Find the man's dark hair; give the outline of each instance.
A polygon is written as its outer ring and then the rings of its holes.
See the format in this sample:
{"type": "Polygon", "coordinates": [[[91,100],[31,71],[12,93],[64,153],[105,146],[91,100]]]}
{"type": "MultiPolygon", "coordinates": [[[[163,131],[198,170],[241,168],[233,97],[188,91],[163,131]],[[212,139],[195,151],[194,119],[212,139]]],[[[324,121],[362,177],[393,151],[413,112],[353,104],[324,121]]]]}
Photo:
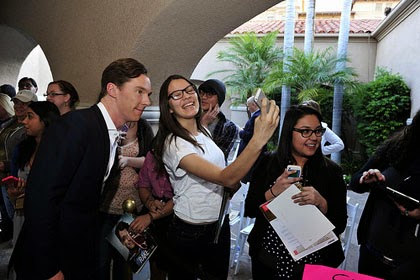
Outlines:
{"type": "Polygon", "coordinates": [[[129,228],[129,224],[125,222],[122,221],[118,223],[115,229],[115,234],[121,242],[121,238],[119,232],[124,230],[128,230],[129,228]]]}
{"type": "Polygon", "coordinates": [[[4,84],[0,86],[0,92],[5,94],[9,96],[11,98],[12,98],[16,95],[16,91],[14,87],[12,85],[6,84],[4,84]]]}
{"type": "Polygon", "coordinates": [[[20,79],[18,83],[18,89],[21,90],[24,88],[24,83],[28,81],[37,89],[38,89],[38,87],[36,81],[32,78],[28,77],[24,77],[20,79]]]}
{"type": "Polygon", "coordinates": [[[106,89],[108,83],[114,83],[118,87],[122,86],[125,83],[130,79],[138,77],[143,74],[147,75],[148,71],[143,64],[132,58],[122,58],[124,59],[119,59],[113,62],[107,66],[103,72],[101,82],[101,91],[98,98],[98,102],[105,96],[107,92],[107,87],[106,89]]]}

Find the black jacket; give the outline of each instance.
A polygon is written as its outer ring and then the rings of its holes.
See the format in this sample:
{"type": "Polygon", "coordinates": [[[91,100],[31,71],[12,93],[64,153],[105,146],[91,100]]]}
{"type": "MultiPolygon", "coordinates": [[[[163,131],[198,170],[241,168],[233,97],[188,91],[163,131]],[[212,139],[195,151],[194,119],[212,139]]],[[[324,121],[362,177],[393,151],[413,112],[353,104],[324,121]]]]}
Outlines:
{"type": "MultiPolygon", "coordinates": [[[[315,187],[320,194],[328,201],[328,211],[325,216],[333,223],[335,227],[334,231],[337,236],[344,231],[347,221],[346,198],[346,188],[343,180],[341,168],[336,164],[327,158],[323,156],[324,164],[308,161],[303,172],[308,185],[315,187]]],[[[261,160],[259,165],[255,171],[247,194],[245,206],[245,215],[249,217],[256,218],[255,225],[249,236],[248,241],[250,245],[250,255],[256,256],[261,248],[263,234],[265,233],[269,224],[258,207],[266,201],[265,193],[273,182],[280,176],[284,169],[279,167],[273,174],[269,174],[273,167],[276,163],[275,154],[265,155],[265,159],[261,160]]],[[[340,242],[337,241],[321,250],[321,253],[324,265],[337,267],[344,259],[343,251],[340,242]]]]}
{"type": "Polygon", "coordinates": [[[110,148],[109,136],[105,121],[97,105],[90,108],[71,112],[66,114],[58,121],[49,127],[40,144],[28,181],[25,198],[25,221],[12,257],[17,274],[19,279],[46,279],[53,276],[60,270],[64,273],[66,279],[89,279],[96,258],[95,239],[95,231],[101,191],[109,158],[110,148]]]}

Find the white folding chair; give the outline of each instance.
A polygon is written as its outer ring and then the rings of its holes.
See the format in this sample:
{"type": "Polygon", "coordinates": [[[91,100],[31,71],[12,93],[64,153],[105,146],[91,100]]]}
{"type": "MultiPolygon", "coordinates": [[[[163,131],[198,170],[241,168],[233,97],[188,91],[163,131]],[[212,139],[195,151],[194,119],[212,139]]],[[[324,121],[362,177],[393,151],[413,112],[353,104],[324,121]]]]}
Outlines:
{"type": "Polygon", "coordinates": [[[239,269],[239,264],[243,254],[247,239],[250,233],[254,226],[254,223],[255,219],[251,219],[247,218],[247,224],[244,228],[240,230],[237,240],[235,248],[236,249],[234,253],[235,254],[232,259],[231,266],[231,267],[235,266],[234,273],[235,276],[238,273],[239,269]]]}
{"type": "Polygon", "coordinates": [[[353,234],[355,223],[356,225],[356,218],[359,206],[358,202],[354,205],[348,202],[347,203],[347,216],[348,214],[347,224],[346,228],[344,232],[341,236],[342,236],[342,247],[344,252],[345,258],[343,262],[340,266],[340,268],[345,270],[346,269],[346,265],[348,253],[353,234]]]}
{"type": "Polygon", "coordinates": [[[232,148],[228,156],[228,157],[227,161],[228,165],[232,163],[236,158],[238,153],[240,141],[240,139],[236,139],[232,148]]]}

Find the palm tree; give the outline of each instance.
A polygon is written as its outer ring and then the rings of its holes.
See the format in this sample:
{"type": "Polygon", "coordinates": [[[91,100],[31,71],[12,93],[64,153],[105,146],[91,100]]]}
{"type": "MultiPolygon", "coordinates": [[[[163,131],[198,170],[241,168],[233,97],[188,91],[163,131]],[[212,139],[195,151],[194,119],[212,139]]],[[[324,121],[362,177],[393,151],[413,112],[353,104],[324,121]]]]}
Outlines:
{"type": "Polygon", "coordinates": [[[282,60],[282,52],[280,48],[276,47],[277,32],[273,32],[261,37],[258,36],[254,33],[246,33],[233,38],[229,41],[230,47],[225,51],[220,51],[217,56],[218,61],[231,63],[235,67],[232,69],[219,70],[209,74],[208,76],[218,73],[228,73],[224,80],[231,96],[234,104],[245,103],[247,98],[253,94],[256,88],[263,87],[267,76],[273,65],[282,60]]]}
{"type": "MultiPolygon", "coordinates": [[[[347,50],[349,34],[350,24],[350,17],[352,4],[352,0],[343,0],[343,8],[341,13],[341,17],[339,37],[338,43],[337,56],[338,61],[336,66],[337,72],[345,68],[346,63],[345,59],[347,56],[347,50]]],[[[332,129],[336,134],[340,136],[341,132],[342,104],[343,102],[344,85],[341,80],[336,80],[334,88],[333,115],[332,129]]],[[[339,164],[341,161],[341,153],[333,153],[330,157],[339,164]]]]}
{"type": "Polygon", "coordinates": [[[292,57],[289,58],[288,68],[288,72],[278,71],[279,67],[275,67],[267,78],[267,85],[264,89],[269,91],[276,87],[280,81],[285,85],[290,87],[298,93],[298,98],[299,102],[310,99],[315,99],[319,92],[323,88],[327,87],[332,88],[336,81],[340,81],[349,88],[354,89],[356,88],[358,84],[355,79],[357,76],[353,68],[347,67],[337,71],[336,64],[342,60],[346,61],[346,58],[337,58],[332,54],[331,47],[322,51],[312,52],[306,53],[299,49],[295,49],[292,57]]]}
{"type": "Polygon", "coordinates": [[[307,6],[306,14],[305,29],[304,48],[304,52],[307,54],[311,52],[312,52],[314,39],[314,28],[315,8],[316,0],[306,0],[307,6]]]}
{"type": "MultiPolygon", "coordinates": [[[[283,72],[286,73],[288,72],[289,62],[289,58],[293,55],[294,39],[295,17],[295,11],[294,0],[287,0],[286,5],[286,20],[284,34],[284,46],[283,50],[284,54],[283,63],[283,72]]],[[[283,120],[286,112],[290,106],[290,100],[291,90],[290,86],[283,84],[282,87],[281,101],[280,124],[280,130],[281,132],[283,120]]],[[[281,134],[279,132],[279,141],[281,134]]]]}

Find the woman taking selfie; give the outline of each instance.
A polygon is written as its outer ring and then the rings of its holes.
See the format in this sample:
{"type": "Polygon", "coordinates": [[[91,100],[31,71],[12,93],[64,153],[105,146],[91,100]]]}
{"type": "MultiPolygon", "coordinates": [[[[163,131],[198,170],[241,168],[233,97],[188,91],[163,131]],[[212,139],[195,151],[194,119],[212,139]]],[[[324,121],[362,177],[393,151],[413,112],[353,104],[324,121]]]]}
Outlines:
{"type": "Polygon", "coordinates": [[[263,107],[264,111],[255,123],[255,134],[244,151],[233,163],[226,167],[223,152],[216,146],[207,130],[201,126],[200,121],[201,109],[200,98],[193,83],[184,77],[177,75],[172,75],[162,84],[159,97],[160,115],[159,129],[156,138],[155,154],[159,168],[166,168],[174,191],[174,217],[169,227],[168,238],[172,250],[182,265],[168,272],[169,279],[226,279],[228,273],[230,246],[230,233],[228,220],[223,224],[217,245],[214,241],[217,223],[222,202],[224,187],[228,189],[236,189],[239,181],[252,166],[262,149],[277,127],[279,115],[279,109],[271,100],[270,112],[266,111],[268,101],[264,100],[263,107]]]}

